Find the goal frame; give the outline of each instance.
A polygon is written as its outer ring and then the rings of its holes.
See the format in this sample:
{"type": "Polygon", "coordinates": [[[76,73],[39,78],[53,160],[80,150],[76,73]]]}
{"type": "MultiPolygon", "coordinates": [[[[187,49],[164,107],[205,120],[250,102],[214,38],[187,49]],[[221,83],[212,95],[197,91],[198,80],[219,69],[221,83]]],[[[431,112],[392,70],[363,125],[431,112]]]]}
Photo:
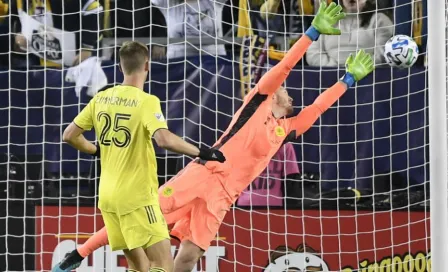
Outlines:
{"type": "Polygon", "coordinates": [[[446,19],[445,15],[446,9],[446,5],[445,0],[427,0],[428,10],[428,93],[429,101],[428,105],[429,123],[430,181],[430,216],[431,248],[431,265],[432,271],[444,271],[448,266],[448,234],[448,202],[447,197],[448,185],[447,174],[448,176],[447,159],[447,105],[447,88],[446,81],[447,77],[446,70],[446,19]]]}

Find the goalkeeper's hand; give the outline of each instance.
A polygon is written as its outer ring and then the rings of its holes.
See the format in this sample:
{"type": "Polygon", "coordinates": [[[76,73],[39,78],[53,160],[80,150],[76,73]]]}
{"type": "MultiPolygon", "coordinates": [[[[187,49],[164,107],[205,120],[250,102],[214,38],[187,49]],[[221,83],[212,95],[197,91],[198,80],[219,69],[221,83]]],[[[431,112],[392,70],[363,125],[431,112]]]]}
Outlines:
{"type": "Polygon", "coordinates": [[[225,157],[224,157],[223,153],[216,149],[210,148],[200,148],[200,152],[198,157],[203,160],[210,161],[217,161],[222,163],[226,161],[225,157]]]}
{"type": "Polygon", "coordinates": [[[315,17],[312,22],[312,26],[307,30],[305,34],[315,41],[319,36],[319,34],[334,35],[341,35],[341,30],[337,28],[333,27],[339,20],[345,18],[346,14],[342,12],[342,7],[332,2],[329,6],[325,1],[321,1],[319,9],[315,17]]]}
{"type": "Polygon", "coordinates": [[[367,53],[363,50],[360,50],[354,58],[352,54],[346,59],[346,73],[342,79],[343,82],[347,84],[348,87],[350,87],[356,82],[364,78],[374,70],[374,62],[371,55],[367,53]]]}

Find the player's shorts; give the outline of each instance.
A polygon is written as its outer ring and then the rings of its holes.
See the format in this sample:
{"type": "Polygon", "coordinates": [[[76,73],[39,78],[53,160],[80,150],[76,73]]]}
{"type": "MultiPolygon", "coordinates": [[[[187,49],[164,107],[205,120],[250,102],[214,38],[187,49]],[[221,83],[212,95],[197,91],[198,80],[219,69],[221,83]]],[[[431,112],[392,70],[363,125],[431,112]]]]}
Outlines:
{"type": "Polygon", "coordinates": [[[112,250],[113,251],[127,249],[131,250],[140,247],[145,249],[163,240],[170,238],[166,222],[161,212],[160,207],[156,205],[142,207],[127,214],[123,215],[101,211],[102,215],[108,234],[109,244],[112,250]]]}
{"type": "Polygon", "coordinates": [[[170,234],[181,241],[189,240],[205,251],[209,247],[211,242],[215,237],[226,214],[229,210],[233,202],[219,180],[222,176],[219,174],[213,173],[202,165],[198,164],[189,164],[184,170],[159,189],[159,201],[164,215],[168,225],[174,224],[170,234]]]}

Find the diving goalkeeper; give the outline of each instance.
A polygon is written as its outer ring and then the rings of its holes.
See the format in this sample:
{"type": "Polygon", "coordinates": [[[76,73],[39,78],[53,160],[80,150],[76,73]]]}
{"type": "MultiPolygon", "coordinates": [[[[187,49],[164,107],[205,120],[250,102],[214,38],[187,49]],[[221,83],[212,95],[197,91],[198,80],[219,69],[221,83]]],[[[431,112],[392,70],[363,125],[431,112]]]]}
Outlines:
{"type": "MultiPolygon", "coordinates": [[[[174,271],[191,271],[197,262],[214,238],[226,213],[242,191],[260,174],[289,135],[299,136],[308,130],[319,117],[344,94],[347,89],[373,71],[374,67],[372,57],[361,50],[355,57],[351,56],[346,61],[346,73],[341,80],[320,95],[313,104],[303,109],[297,116],[286,118],[293,111],[292,100],[282,85],[291,70],[303,56],[307,49],[321,34],[338,35],[340,30],[332,27],[346,15],[341,13],[342,7],[333,3],[328,6],[323,1],[311,26],[280,62],[263,76],[255,87],[245,98],[242,106],[236,113],[227,129],[214,146],[226,156],[226,162],[222,164],[202,159],[197,159],[189,164],[167,183],[159,189],[159,199],[162,211],[168,224],[174,224],[170,234],[182,242],[174,263],[174,271]]],[[[68,254],[60,264],[72,268],[78,266],[80,261],[99,247],[107,243],[107,232],[103,228],[78,249],[68,254]]]]}

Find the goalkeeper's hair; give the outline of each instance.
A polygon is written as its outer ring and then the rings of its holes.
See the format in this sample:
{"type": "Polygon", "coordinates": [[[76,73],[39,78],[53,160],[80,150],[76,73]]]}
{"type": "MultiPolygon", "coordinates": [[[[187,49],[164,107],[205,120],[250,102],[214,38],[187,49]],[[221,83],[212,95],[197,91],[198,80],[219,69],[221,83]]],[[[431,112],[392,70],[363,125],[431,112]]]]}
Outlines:
{"type": "Polygon", "coordinates": [[[120,60],[120,64],[122,71],[125,75],[130,75],[142,69],[145,63],[149,58],[149,51],[146,45],[142,43],[135,41],[130,41],[124,43],[120,49],[119,54],[120,60]]]}

